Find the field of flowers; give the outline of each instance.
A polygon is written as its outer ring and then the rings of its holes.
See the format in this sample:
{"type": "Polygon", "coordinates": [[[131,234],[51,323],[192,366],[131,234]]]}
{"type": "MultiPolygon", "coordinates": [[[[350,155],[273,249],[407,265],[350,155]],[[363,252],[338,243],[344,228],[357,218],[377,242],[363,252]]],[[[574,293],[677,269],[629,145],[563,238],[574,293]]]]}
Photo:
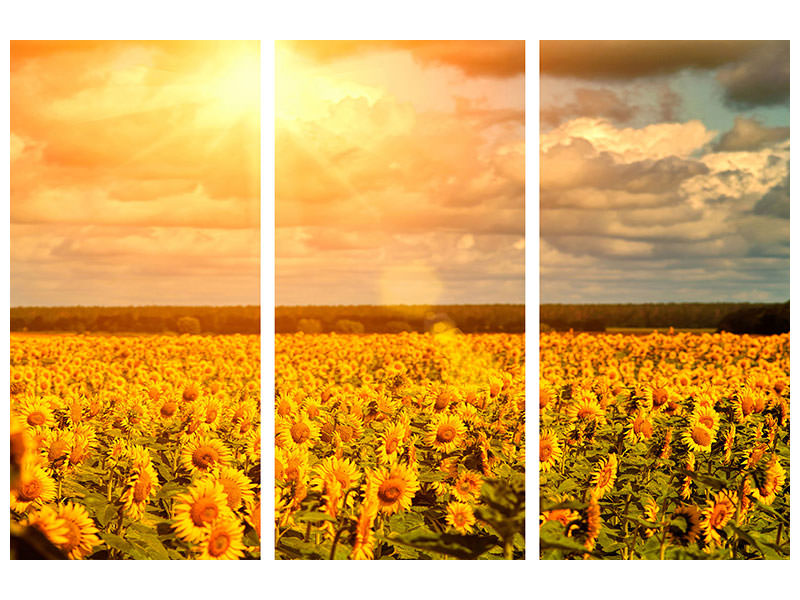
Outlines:
{"type": "Polygon", "coordinates": [[[368,335],[276,335],[276,456],[275,460],[276,558],[283,559],[422,559],[456,558],[515,559],[524,557],[524,483],[525,455],[524,336],[503,334],[372,334],[368,335]]]}
{"type": "Polygon", "coordinates": [[[673,333],[643,335],[541,334],[540,340],[540,557],[547,559],[576,558],[641,559],[789,559],[789,336],[673,333]]]}
{"type": "Polygon", "coordinates": [[[141,336],[11,335],[11,558],[130,559],[235,559],[260,557],[260,336],[141,336]]]}

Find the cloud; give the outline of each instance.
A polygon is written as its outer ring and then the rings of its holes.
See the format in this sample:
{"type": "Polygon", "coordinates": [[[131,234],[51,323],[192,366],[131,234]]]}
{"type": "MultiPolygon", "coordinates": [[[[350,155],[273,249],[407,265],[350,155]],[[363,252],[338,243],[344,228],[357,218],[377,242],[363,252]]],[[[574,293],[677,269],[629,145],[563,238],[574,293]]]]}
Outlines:
{"type": "Polygon", "coordinates": [[[468,76],[501,77],[511,77],[525,72],[525,42],[505,40],[499,41],[445,41],[429,40],[407,41],[380,41],[374,40],[352,41],[285,41],[279,43],[288,45],[296,52],[322,62],[328,62],[358,54],[403,50],[411,52],[415,59],[424,64],[437,64],[454,66],[468,76]]]}
{"type": "Polygon", "coordinates": [[[519,231],[523,221],[524,169],[524,146],[522,125],[513,117],[510,121],[504,110],[495,120],[490,110],[477,111],[466,106],[456,113],[438,112],[417,113],[410,105],[386,97],[372,104],[363,99],[347,98],[331,105],[328,118],[319,121],[279,122],[276,127],[276,226],[281,227],[309,225],[357,229],[363,231],[379,230],[484,232],[519,231]],[[501,126],[487,129],[486,122],[500,122],[501,126]]]}
{"type": "Polygon", "coordinates": [[[716,132],[708,129],[701,121],[693,120],[682,123],[658,123],[636,128],[632,127],[620,128],[606,120],[593,118],[578,118],[564,123],[540,136],[540,149],[546,152],[554,145],[563,144],[571,138],[581,138],[590,142],[597,151],[615,153],[625,161],[646,160],[655,160],[671,157],[687,158],[701,149],[715,137],[716,132]]]}
{"type": "Polygon", "coordinates": [[[733,129],[723,134],[716,146],[717,151],[739,151],[758,150],[789,138],[789,127],[765,127],[756,119],[751,119],[744,117],[735,117],[733,129]]]}
{"type": "Polygon", "coordinates": [[[259,303],[260,243],[258,230],[250,229],[235,230],[170,227],[152,227],[51,224],[24,225],[12,224],[11,279],[13,283],[12,305],[52,305],[75,304],[91,305],[166,304],[220,304],[259,303]]]}
{"type": "Polygon", "coordinates": [[[766,42],[756,48],[743,60],[725,67],[718,74],[718,79],[725,89],[727,103],[739,108],[787,104],[789,99],[789,42],[774,41],[776,42],[766,42]]]}
{"type": "Polygon", "coordinates": [[[788,220],[790,216],[789,177],[787,176],[784,180],[770,189],[755,205],[753,211],[757,215],[764,215],[776,217],[788,220]]]}
{"type": "Polygon", "coordinates": [[[684,41],[625,41],[598,40],[594,41],[540,41],[540,68],[542,74],[591,80],[624,81],[638,78],[670,75],[686,69],[716,70],[719,83],[723,87],[726,101],[733,106],[749,107],[787,103],[789,96],[789,41],[684,41]]]}
{"type": "Polygon", "coordinates": [[[789,142],[778,135],[758,143],[758,150],[720,151],[708,143],[714,134],[698,122],[687,124],[659,124],[638,128],[617,127],[604,120],[576,119],[542,135],[540,204],[542,301],[712,301],[752,290],[751,300],[764,294],[779,301],[788,295],[788,207],[789,142]]]}
{"type": "Polygon", "coordinates": [[[627,123],[636,115],[639,109],[624,102],[614,91],[605,89],[578,88],[574,92],[575,99],[569,103],[553,107],[543,107],[540,112],[540,120],[543,125],[555,126],[566,120],[582,116],[606,118],[619,123],[627,123]]]}
{"type": "Polygon", "coordinates": [[[258,77],[239,81],[231,73],[257,65],[258,42],[11,42],[11,304],[238,304],[259,301],[260,145],[258,77]]]}

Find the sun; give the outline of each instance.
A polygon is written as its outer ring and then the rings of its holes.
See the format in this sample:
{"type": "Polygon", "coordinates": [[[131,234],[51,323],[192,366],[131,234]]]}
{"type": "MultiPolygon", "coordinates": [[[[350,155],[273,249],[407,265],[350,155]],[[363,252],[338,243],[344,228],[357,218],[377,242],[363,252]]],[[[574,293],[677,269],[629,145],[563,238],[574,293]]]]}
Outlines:
{"type": "Polygon", "coordinates": [[[208,59],[206,71],[207,82],[202,87],[203,89],[199,99],[199,116],[203,121],[213,124],[229,125],[244,120],[258,125],[260,118],[260,51],[258,42],[227,43],[208,59]]]}

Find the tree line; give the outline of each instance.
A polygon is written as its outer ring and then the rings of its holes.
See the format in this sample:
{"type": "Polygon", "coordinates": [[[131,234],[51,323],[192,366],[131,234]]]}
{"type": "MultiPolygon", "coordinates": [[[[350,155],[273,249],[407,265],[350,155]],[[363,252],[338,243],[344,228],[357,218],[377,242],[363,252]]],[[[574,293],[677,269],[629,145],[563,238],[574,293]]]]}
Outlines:
{"type": "Polygon", "coordinates": [[[634,304],[541,304],[540,309],[540,329],[544,331],[552,330],[561,331],[572,329],[578,331],[604,331],[608,328],[663,328],[667,327],[696,329],[707,328],[738,333],[771,334],[789,332],[789,301],[782,303],[660,303],[634,304]]]}
{"type": "Polygon", "coordinates": [[[520,304],[495,304],[491,305],[410,305],[284,306],[275,307],[275,333],[292,333],[300,331],[308,333],[377,333],[424,332],[432,330],[438,324],[459,329],[465,333],[487,333],[492,332],[525,333],[525,306],[520,304]]]}
{"type": "Polygon", "coordinates": [[[121,333],[125,332],[148,333],[173,333],[260,334],[260,307],[256,305],[243,306],[160,306],[90,307],[83,306],[61,307],[12,307],[10,311],[10,331],[15,332],[41,332],[52,331],[121,333]]]}

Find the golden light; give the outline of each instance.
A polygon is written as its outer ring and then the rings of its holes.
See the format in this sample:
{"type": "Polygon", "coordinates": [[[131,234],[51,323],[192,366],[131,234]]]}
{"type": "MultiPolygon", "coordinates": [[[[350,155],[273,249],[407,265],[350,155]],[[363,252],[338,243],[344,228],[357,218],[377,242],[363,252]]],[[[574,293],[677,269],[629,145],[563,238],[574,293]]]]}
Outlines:
{"type": "Polygon", "coordinates": [[[407,304],[437,304],[444,290],[444,285],[433,268],[428,265],[419,263],[412,263],[405,265],[399,265],[386,268],[382,273],[379,279],[379,286],[381,303],[390,305],[407,304]]]}
{"type": "Polygon", "coordinates": [[[260,52],[257,42],[247,44],[238,44],[223,51],[210,67],[212,72],[208,74],[210,84],[204,84],[201,99],[201,109],[203,118],[215,124],[231,124],[243,119],[258,122],[260,114],[260,52]]]}

